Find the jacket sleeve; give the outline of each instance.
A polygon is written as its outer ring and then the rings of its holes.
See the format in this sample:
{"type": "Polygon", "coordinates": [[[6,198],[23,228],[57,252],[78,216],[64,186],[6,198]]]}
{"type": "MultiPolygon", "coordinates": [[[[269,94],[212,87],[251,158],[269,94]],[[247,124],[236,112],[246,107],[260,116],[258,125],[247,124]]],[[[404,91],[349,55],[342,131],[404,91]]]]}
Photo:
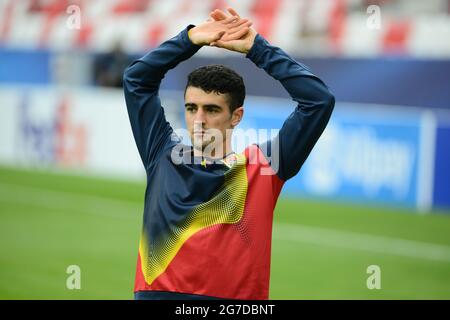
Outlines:
{"type": "Polygon", "coordinates": [[[281,49],[271,45],[261,36],[257,35],[253,46],[247,56],[256,66],[265,70],[269,75],[278,80],[297,104],[296,108],[285,121],[276,138],[260,145],[262,151],[268,159],[272,168],[280,179],[285,181],[297,174],[306,159],[328,123],[336,100],[325,84],[304,65],[294,60],[281,49]]]}
{"type": "Polygon", "coordinates": [[[134,138],[140,155],[145,168],[147,169],[156,161],[163,150],[170,145],[173,131],[170,125],[166,120],[159,96],[159,90],[160,84],[166,73],[171,69],[175,67],[181,62],[189,58],[199,50],[200,46],[194,45],[188,38],[188,30],[194,26],[190,25],[176,36],[163,43],[158,47],[141,58],[135,61],[125,70],[123,81],[126,104],[134,138]]]}

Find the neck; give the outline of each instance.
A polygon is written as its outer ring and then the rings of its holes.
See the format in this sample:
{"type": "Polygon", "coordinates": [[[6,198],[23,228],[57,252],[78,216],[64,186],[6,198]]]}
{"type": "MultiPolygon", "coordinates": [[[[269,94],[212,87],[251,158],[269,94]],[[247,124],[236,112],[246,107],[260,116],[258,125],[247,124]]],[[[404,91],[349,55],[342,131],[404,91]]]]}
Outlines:
{"type": "Polygon", "coordinates": [[[233,151],[231,145],[231,144],[228,139],[227,141],[218,146],[214,146],[213,148],[207,147],[203,149],[199,149],[194,147],[194,156],[199,157],[203,157],[215,159],[222,159],[234,152],[233,151]]]}
{"type": "Polygon", "coordinates": [[[228,139],[222,146],[222,154],[217,156],[213,155],[215,158],[222,158],[222,159],[226,157],[231,153],[233,153],[232,146],[231,148],[231,144],[228,139]]]}

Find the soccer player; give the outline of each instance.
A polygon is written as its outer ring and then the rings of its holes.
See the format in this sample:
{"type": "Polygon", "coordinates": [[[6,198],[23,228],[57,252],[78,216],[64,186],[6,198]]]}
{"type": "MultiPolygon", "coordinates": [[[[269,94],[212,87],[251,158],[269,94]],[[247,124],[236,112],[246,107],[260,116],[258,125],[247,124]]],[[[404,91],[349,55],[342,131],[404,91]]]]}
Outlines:
{"type": "Polygon", "coordinates": [[[143,226],[140,240],[134,292],[137,299],[268,299],[273,211],[284,182],[297,174],[328,122],[334,106],[334,97],[325,84],[304,65],[296,61],[282,50],[270,44],[250,26],[252,22],[242,18],[231,8],[228,13],[218,10],[211,12],[209,20],[197,26],[190,25],[180,33],[130,65],[124,73],[124,90],[132,131],[147,174],[143,226]],[[242,154],[233,153],[231,146],[231,133],[241,120],[244,112],[245,87],[242,78],[234,71],[222,65],[207,66],[196,69],[189,75],[185,92],[185,119],[193,146],[183,144],[167,121],[158,94],[160,84],[166,72],[192,56],[202,47],[208,45],[239,52],[282,84],[297,105],[280,130],[276,138],[263,143],[248,146],[242,154]],[[205,152],[209,145],[213,145],[215,152],[205,152]]]}

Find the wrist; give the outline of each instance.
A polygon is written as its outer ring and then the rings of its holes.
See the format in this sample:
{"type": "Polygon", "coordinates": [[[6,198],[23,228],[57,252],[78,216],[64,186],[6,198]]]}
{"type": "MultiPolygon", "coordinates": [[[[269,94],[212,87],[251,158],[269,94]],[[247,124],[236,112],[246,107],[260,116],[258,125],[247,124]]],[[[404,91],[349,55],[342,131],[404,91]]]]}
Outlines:
{"type": "Polygon", "coordinates": [[[250,31],[251,35],[250,36],[250,41],[247,42],[244,48],[244,54],[247,55],[251,52],[253,47],[255,46],[256,38],[258,35],[258,33],[252,29],[250,31]]]}
{"type": "Polygon", "coordinates": [[[195,34],[196,30],[196,26],[191,26],[193,27],[188,30],[188,37],[191,42],[195,45],[201,46],[202,45],[204,44],[198,42],[198,38],[197,40],[195,34]]]}
{"type": "Polygon", "coordinates": [[[251,51],[251,47],[252,48],[254,43],[251,44],[246,46],[244,49],[243,53],[246,55],[249,55],[247,54],[251,51]]]}
{"type": "Polygon", "coordinates": [[[195,27],[191,27],[193,28],[188,29],[187,36],[188,34],[188,39],[194,44],[195,44],[192,38],[192,29],[195,27]]]}
{"type": "Polygon", "coordinates": [[[193,35],[192,31],[195,27],[194,25],[190,25],[188,28],[187,35],[188,39],[192,42],[190,43],[196,44],[193,39],[193,35]]]}

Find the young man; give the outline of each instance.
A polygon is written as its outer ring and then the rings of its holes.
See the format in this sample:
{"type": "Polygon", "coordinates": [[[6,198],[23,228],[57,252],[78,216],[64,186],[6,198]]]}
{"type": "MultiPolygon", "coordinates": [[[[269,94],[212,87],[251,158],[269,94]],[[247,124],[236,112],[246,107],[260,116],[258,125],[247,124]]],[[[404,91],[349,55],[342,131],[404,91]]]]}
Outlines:
{"type": "Polygon", "coordinates": [[[278,196],[285,181],[297,173],[326,126],[334,106],[334,98],[324,83],[303,65],[297,62],[280,49],[271,45],[251,28],[248,20],[240,18],[234,10],[229,9],[231,16],[219,10],[212,11],[210,20],[197,26],[189,26],[179,34],[132,64],[125,72],[124,79],[125,96],[134,137],[147,174],[143,225],[140,242],[134,291],[136,299],[268,299],[273,212],[278,196]],[[233,71],[223,66],[207,66],[193,71],[189,76],[185,94],[185,118],[193,146],[186,147],[174,134],[173,130],[165,118],[158,94],[160,83],[167,71],[196,53],[204,45],[210,45],[243,53],[258,67],[280,82],[298,105],[285,122],[276,139],[247,147],[242,154],[234,154],[231,148],[231,131],[242,119],[245,90],[242,78],[233,71]],[[205,152],[209,145],[213,145],[214,152],[205,152]]]}

